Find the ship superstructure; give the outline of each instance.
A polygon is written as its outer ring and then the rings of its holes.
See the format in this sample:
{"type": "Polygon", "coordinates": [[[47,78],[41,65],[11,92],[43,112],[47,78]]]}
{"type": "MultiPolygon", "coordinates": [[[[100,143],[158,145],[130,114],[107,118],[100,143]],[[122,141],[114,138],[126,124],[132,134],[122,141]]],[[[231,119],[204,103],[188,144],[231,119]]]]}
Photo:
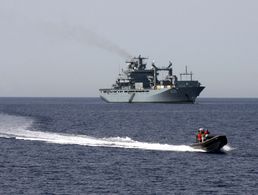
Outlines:
{"type": "Polygon", "coordinates": [[[146,103],[181,103],[186,102],[195,103],[196,98],[205,87],[201,85],[199,81],[193,80],[193,76],[192,72],[188,72],[187,67],[185,73],[180,73],[180,80],[177,76],[173,74],[173,69],[171,61],[167,67],[157,67],[153,61],[151,69],[147,69],[147,64],[143,62],[148,58],[143,57],[139,56],[135,57],[128,61],[126,61],[127,65],[127,69],[122,71],[119,75],[115,83],[112,88],[104,89],[100,89],[100,96],[104,101],[109,102],[120,102],[135,103],[139,102],[146,103]],[[164,75],[160,78],[160,74],[164,75]]]}

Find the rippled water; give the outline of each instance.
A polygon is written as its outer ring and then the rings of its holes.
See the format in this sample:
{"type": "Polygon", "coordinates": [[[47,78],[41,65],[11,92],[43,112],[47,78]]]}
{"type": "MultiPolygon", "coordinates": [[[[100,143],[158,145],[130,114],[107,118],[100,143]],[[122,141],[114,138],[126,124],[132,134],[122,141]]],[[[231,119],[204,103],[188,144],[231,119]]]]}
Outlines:
{"type": "Polygon", "coordinates": [[[97,98],[0,98],[0,145],[1,149],[0,164],[0,194],[87,194],[94,193],[99,194],[106,193],[115,194],[197,194],[258,194],[258,148],[257,144],[258,134],[258,99],[201,99],[195,104],[107,104],[102,102],[97,98]],[[229,144],[224,148],[225,154],[209,154],[199,150],[195,150],[188,146],[195,140],[195,130],[200,127],[205,127],[215,134],[227,134],[229,144]]]}

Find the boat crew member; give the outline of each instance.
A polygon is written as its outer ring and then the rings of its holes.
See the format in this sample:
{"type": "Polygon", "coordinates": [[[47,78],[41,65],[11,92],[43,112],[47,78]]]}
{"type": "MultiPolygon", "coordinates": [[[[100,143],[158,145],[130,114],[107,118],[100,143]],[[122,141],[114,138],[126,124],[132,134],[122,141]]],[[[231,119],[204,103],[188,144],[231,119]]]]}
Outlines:
{"type": "Polygon", "coordinates": [[[198,142],[202,142],[202,132],[203,128],[200,128],[198,131],[197,138],[198,142]]]}
{"type": "Polygon", "coordinates": [[[206,139],[207,139],[210,133],[209,132],[207,128],[204,132],[205,138],[206,139]]]}
{"type": "Polygon", "coordinates": [[[202,142],[206,141],[205,140],[204,128],[203,130],[202,128],[201,134],[202,142]]]}
{"type": "Polygon", "coordinates": [[[202,142],[202,135],[200,131],[198,134],[198,141],[201,142],[202,142]]]}

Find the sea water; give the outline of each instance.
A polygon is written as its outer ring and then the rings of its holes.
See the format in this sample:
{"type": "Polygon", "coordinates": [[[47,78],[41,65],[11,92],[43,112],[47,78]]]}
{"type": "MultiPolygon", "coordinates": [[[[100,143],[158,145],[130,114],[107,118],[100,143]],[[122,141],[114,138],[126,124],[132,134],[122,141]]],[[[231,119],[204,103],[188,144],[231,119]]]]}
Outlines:
{"type": "Polygon", "coordinates": [[[258,194],[258,148],[257,144],[258,134],[258,99],[199,99],[196,104],[108,104],[103,102],[98,98],[0,98],[0,194],[101,194],[105,193],[114,194],[211,194],[258,194]],[[229,144],[223,148],[224,153],[218,154],[210,154],[200,150],[192,149],[189,145],[195,141],[196,130],[201,127],[208,128],[212,134],[223,134],[227,136],[229,144]]]}

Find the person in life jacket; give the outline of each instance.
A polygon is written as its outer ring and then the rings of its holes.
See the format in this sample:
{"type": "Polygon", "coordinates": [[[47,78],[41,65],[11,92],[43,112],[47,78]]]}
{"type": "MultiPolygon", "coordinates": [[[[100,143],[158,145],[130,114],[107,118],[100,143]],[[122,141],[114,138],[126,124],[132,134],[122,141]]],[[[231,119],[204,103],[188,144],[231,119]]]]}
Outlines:
{"type": "Polygon", "coordinates": [[[201,134],[202,142],[206,141],[205,140],[205,138],[204,129],[201,130],[201,134]]]}
{"type": "Polygon", "coordinates": [[[196,142],[199,142],[200,140],[199,135],[200,133],[198,129],[196,136],[196,142]]]}
{"type": "Polygon", "coordinates": [[[203,128],[200,128],[198,131],[197,137],[197,141],[200,142],[202,142],[203,139],[201,138],[203,137],[202,134],[203,128]]]}
{"type": "Polygon", "coordinates": [[[204,132],[205,137],[207,138],[210,133],[209,132],[207,128],[204,132]]]}

